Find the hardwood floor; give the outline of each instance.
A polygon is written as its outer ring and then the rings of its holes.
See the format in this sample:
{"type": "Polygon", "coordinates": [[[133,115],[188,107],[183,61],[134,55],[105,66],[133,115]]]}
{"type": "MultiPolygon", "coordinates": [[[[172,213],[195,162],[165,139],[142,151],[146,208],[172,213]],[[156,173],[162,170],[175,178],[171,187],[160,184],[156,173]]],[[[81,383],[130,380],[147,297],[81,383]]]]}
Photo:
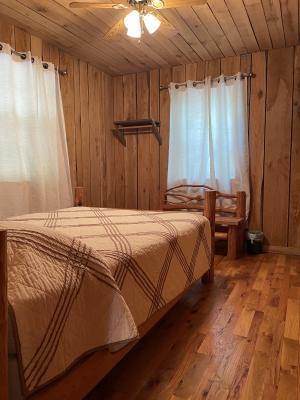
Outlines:
{"type": "Polygon", "coordinates": [[[239,399],[244,400],[292,400],[300,398],[299,364],[300,300],[300,257],[267,254],[254,257],[247,257],[234,261],[229,261],[225,258],[217,258],[215,285],[202,286],[198,283],[102,382],[87,398],[87,400],[194,400],[202,399],[211,400],[239,399]]]}

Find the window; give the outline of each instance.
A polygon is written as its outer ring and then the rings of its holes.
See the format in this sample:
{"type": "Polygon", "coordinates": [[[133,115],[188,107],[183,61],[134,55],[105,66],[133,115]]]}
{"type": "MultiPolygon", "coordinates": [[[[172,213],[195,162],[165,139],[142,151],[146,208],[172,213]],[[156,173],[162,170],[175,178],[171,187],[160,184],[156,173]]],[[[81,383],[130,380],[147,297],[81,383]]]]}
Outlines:
{"type": "Polygon", "coordinates": [[[1,71],[0,80],[0,212],[2,217],[32,212],[46,211],[72,205],[72,192],[68,160],[64,122],[58,78],[54,66],[50,63],[48,70],[44,69],[41,60],[35,59],[33,63],[29,52],[24,60],[18,55],[12,54],[11,49],[8,45],[3,45],[0,54],[0,65],[1,71]]]}
{"type": "Polygon", "coordinates": [[[245,191],[247,195],[248,208],[249,210],[249,164],[248,141],[247,110],[247,81],[237,74],[236,79],[226,80],[222,76],[216,81],[209,78],[203,83],[194,87],[192,82],[187,82],[187,86],[178,86],[171,84],[170,91],[171,100],[169,157],[168,174],[168,188],[181,184],[207,184],[223,192],[235,192],[239,190],[245,191]]]}

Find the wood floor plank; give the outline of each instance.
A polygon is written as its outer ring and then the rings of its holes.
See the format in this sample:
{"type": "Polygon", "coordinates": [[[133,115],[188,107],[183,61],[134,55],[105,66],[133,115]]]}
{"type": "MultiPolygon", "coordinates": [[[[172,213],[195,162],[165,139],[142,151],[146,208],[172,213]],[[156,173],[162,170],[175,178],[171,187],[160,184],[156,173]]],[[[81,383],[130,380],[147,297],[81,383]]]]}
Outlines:
{"type": "Polygon", "coordinates": [[[254,356],[251,363],[249,372],[241,398],[241,400],[261,400],[263,395],[265,383],[267,372],[268,359],[268,355],[263,352],[255,352],[254,356]]]}
{"type": "Polygon", "coordinates": [[[255,311],[248,308],[249,307],[244,307],[244,308],[241,313],[233,332],[236,335],[244,337],[247,337],[249,333],[253,318],[254,318],[255,312],[255,311]]]}
{"type": "Polygon", "coordinates": [[[230,393],[228,399],[233,400],[239,400],[242,396],[250,367],[254,353],[256,343],[258,336],[260,326],[263,319],[263,313],[258,311],[257,311],[254,316],[246,344],[244,348],[243,354],[241,355],[231,387],[230,393]]]}
{"type": "Polygon", "coordinates": [[[217,258],[214,285],[205,285],[197,284],[129,354],[85,400],[224,400],[297,400],[299,391],[299,352],[300,316],[300,257],[267,254],[254,257],[245,257],[239,260],[231,261],[224,258],[217,258]]]}
{"type": "Polygon", "coordinates": [[[290,339],[298,341],[299,337],[299,325],[300,321],[299,316],[299,312],[300,304],[298,300],[292,299],[288,299],[286,317],[285,323],[284,338],[290,339]]]}
{"type": "Polygon", "coordinates": [[[281,371],[279,385],[276,400],[297,400],[297,377],[294,376],[283,371],[281,371]]]}

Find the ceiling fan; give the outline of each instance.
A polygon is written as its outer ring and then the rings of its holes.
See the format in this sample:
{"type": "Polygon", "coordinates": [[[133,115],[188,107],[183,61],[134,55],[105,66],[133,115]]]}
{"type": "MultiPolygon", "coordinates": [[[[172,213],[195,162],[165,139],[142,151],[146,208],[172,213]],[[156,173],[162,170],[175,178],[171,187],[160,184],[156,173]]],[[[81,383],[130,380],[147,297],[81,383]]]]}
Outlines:
{"type": "Polygon", "coordinates": [[[158,11],[165,8],[174,8],[190,6],[196,6],[205,4],[208,0],[112,0],[106,3],[98,2],[70,2],[70,8],[86,8],[109,9],[121,10],[134,9],[129,13],[110,29],[110,30],[105,36],[106,39],[111,39],[123,30],[124,24],[127,31],[127,35],[130,37],[140,39],[144,31],[144,26],[150,34],[155,33],[161,25],[177,34],[175,27],[168,22],[158,11]]]}

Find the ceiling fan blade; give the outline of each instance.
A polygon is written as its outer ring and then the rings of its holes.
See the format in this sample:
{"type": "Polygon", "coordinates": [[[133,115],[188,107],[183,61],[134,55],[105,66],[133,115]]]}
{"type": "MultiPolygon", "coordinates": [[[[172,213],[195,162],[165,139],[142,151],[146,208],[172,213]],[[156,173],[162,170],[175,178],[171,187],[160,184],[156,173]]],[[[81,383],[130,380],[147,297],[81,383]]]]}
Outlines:
{"type": "Polygon", "coordinates": [[[122,18],[105,34],[104,39],[107,40],[112,40],[117,38],[119,34],[121,34],[124,30],[125,26],[124,25],[124,19],[122,18]]]}
{"type": "Polygon", "coordinates": [[[92,2],[71,2],[69,5],[70,8],[90,8],[109,9],[125,9],[129,6],[124,3],[122,3],[122,0],[121,1],[121,2],[106,3],[92,2]]]}
{"type": "Polygon", "coordinates": [[[158,12],[152,12],[161,22],[160,29],[159,27],[159,31],[167,37],[170,38],[174,37],[177,33],[178,35],[178,30],[165,18],[158,12]]]}
{"type": "Polygon", "coordinates": [[[164,8],[175,8],[191,6],[196,6],[203,5],[207,3],[207,0],[164,0],[164,8]]]}

